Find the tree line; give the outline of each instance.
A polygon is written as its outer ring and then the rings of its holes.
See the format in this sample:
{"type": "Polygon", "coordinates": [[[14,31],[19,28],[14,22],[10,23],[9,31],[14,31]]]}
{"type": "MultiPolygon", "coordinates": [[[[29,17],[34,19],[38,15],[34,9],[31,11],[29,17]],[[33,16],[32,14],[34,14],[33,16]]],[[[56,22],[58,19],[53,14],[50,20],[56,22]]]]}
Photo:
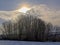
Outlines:
{"type": "Polygon", "coordinates": [[[50,23],[46,24],[48,23],[46,23],[41,19],[40,19],[37,17],[30,15],[26,15],[28,16],[23,15],[23,16],[20,17],[22,18],[18,17],[19,20],[15,23],[10,22],[12,21],[5,22],[2,24],[4,29],[2,37],[2,39],[15,40],[19,40],[32,41],[60,41],[59,37],[57,36],[55,35],[57,34],[52,34],[51,32],[53,29],[53,25],[50,23]]]}

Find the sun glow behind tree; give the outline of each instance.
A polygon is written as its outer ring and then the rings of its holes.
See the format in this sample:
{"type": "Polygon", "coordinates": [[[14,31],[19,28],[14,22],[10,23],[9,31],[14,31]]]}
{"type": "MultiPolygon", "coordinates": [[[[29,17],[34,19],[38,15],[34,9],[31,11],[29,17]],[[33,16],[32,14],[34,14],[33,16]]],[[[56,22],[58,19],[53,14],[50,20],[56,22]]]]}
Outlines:
{"type": "Polygon", "coordinates": [[[23,7],[19,9],[18,8],[18,12],[19,12],[25,13],[29,10],[31,9],[27,7],[23,7]]]}

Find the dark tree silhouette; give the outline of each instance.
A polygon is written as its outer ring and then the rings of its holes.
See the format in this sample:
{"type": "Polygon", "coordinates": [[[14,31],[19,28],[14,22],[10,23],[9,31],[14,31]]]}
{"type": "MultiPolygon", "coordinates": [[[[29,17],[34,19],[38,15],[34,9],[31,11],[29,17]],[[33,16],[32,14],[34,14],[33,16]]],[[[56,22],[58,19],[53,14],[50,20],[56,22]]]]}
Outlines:
{"type": "Polygon", "coordinates": [[[17,23],[8,22],[7,24],[6,22],[2,24],[4,25],[3,26],[5,30],[5,33],[3,34],[6,34],[6,39],[13,39],[26,40],[39,41],[45,41],[45,33],[46,27],[45,22],[40,19],[37,17],[30,15],[24,15],[26,16],[23,15],[19,17],[18,16],[19,20],[18,19],[17,23]]]}
{"type": "Polygon", "coordinates": [[[45,22],[38,18],[30,15],[28,16],[22,17],[21,21],[20,19],[18,23],[19,24],[19,28],[18,28],[20,33],[21,34],[19,34],[21,39],[24,40],[38,40],[43,41],[44,39],[44,32],[46,27],[45,26],[45,22]]]}

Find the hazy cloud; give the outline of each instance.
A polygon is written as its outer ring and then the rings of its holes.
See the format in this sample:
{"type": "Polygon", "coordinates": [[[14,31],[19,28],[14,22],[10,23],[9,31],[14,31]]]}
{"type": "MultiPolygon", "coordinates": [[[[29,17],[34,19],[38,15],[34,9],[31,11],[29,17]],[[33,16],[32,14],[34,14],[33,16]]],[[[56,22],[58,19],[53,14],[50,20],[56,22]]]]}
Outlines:
{"type": "Polygon", "coordinates": [[[37,16],[47,22],[50,22],[54,24],[59,25],[60,23],[60,10],[58,11],[59,10],[49,8],[47,5],[41,4],[42,5],[37,5],[33,7],[33,8],[29,13],[33,15],[39,15],[37,16]]]}
{"type": "MultiPolygon", "coordinates": [[[[26,13],[28,14],[38,16],[38,17],[47,22],[50,22],[54,24],[59,25],[60,23],[60,10],[58,11],[59,10],[49,8],[47,5],[41,4],[39,5],[37,5],[33,6],[31,10],[26,13]]],[[[18,15],[22,15],[22,14],[16,11],[0,11],[0,19],[8,20],[12,20],[13,19],[14,21],[14,17],[15,19],[18,15]]]]}

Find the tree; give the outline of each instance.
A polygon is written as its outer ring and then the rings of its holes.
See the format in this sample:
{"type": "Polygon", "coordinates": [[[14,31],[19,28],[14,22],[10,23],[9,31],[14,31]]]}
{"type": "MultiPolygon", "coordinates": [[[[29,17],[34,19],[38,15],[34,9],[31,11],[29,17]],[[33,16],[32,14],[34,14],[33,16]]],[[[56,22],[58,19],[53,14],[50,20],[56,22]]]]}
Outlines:
{"type": "Polygon", "coordinates": [[[21,37],[23,41],[24,39],[27,40],[38,40],[43,41],[44,39],[44,32],[46,27],[45,26],[45,22],[38,18],[30,15],[26,15],[28,16],[23,16],[25,17],[21,18],[21,21],[20,19],[18,25],[19,23],[19,27],[20,31],[19,30],[20,34],[20,39],[21,37]],[[24,36],[25,36],[25,37],[24,38],[24,36]]]}
{"type": "Polygon", "coordinates": [[[11,22],[7,22],[3,23],[3,26],[5,30],[5,34],[6,34],[8,39],[13,39],[26,40],[33,40],[37,41],[35,40],[40,41],[44,41],[45,36],[44,38],[45,33],[44,35],[44,33],[46,29],[45,22],[40,19],[37,17],[30,15],[27,15],[23,16],[19,16],[22,18],[17,17],[20,19],[16,22],[18,23],[13,23],[10,21],[11,22]],[[12,35],[12,36],[11,37],[11,35],[12,35]]]}

